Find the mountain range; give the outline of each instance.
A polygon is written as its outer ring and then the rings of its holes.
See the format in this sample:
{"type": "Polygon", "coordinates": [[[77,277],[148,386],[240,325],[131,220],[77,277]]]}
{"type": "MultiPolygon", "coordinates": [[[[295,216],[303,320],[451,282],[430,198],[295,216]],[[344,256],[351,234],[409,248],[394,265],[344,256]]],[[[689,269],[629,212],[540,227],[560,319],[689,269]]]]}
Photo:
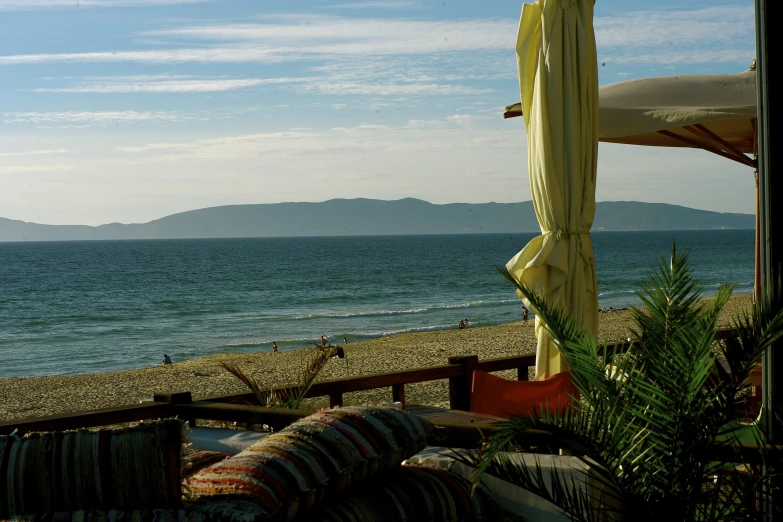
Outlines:
{"type": "MultiPolygon", "coordinates": [[[[359,198],[355,199],[336,199],[320,202],[231,205],[200,209],[170,215],[147,223],[131,224],[114,223],[97,226],[69,225],[47,225],[0,218],[0,242],[27,241],[113,240],[191,238],[337,236],[539,232],[539,228],[532,202],[471,204],[465,203],[435,204],[412,198],[389,201],[359,198]]],[[[598,202],[592,231],[739,229],[752,229],[755,225],[755,215],[706,211],[668,204],[619,201],[615,202],[598,202]]]]}

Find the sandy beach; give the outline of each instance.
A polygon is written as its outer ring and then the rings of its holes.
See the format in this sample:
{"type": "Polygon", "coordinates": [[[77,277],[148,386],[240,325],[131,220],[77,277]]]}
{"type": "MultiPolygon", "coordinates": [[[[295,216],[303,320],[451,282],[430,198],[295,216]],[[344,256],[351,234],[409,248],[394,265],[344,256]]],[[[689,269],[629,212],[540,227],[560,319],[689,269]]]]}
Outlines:
{"type": "MultiPolygon", "coordinates": [[[[190,391],[195,398],[215,394],[247,391],[243,385],[218,365],[222,361],[236,364],[266,385],[277,386],[294,381],[303,355],[301,350],[277,353],[234,353],[213,355],[163,366],[101,374],[0,379],[0,419],[8,420],[138,403],[158,392],[190,391]]],[[[446,364],[448,357],[456,355],[478,355],[480,359],[535,353],[535,339],[532,319],[527,325],[517,322],[495,326],[396,335],[351,344],[346,347],[346,360],[331,360],[321,375],[321,380],[421,368],[446,364]]],[[[406,386],[406,400],[412,403],[448,406],[448,383],[443,380],[406,386]]],[[[599,314],[599,340],[618,341],[627,338],[633,326],[630,310],[599,314]]],[[[344,398],[346,404],[369,403],[391,400],[391,390],[382,389],[347,394],[344,398]]],[[[740,312],[750,308],[751,295],[734,296],[724,309],[721,324],[726,325],[740,312]]],[[[326,398],[310,400],[309,406],[315,408],[327,405],[326,398]]]]}

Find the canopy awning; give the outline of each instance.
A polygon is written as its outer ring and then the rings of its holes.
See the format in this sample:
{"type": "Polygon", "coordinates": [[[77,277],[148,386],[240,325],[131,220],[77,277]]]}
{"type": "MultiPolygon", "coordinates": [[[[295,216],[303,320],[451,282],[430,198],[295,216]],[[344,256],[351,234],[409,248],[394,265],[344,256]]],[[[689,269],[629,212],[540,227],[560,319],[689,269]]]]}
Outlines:
{"type": "MultiPolygon", "coordinates": [[[[756,72],[754,68],[748,71],[736,74],[708,75],[684,75],[631,80],[608,85],[599,88],[599,141],[650,146],[701,148],[755,168],[755,160],[744,154],[754,154],[757,115],[756,72]]],[[[506,107],[504,119],[522,115],[521,103],[506,107]]]]}

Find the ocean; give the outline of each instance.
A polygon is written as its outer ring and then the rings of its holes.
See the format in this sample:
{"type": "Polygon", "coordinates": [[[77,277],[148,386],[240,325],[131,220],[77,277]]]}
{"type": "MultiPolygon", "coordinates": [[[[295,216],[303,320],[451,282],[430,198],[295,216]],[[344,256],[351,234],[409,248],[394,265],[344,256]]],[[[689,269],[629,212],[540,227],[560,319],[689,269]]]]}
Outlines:
{"type": "MultiPolygon", "coordinates": [[[[104,372],[158,365],[166,352],[176,361],[217,353],[269,351],[274,340],[282,351],[308,346],[325,334],[336,344],[346,337],[351,342],[398,333],[454,328],[466,317],[472,327],[518,321],[522,310],[512,286],[495,271],[521,249],[534,234],[488,234],[476,235],[220,239],[17,243],[0,243],[0,378],[104,372]]],[[[658,258],[669,254],[674,239],[680,249],[689,251],[694,273],[710,296],[721,283],[734,282],[737,295],[753,292],[754,230],[715,230],[709,231],[593,232],[600,306],[624,307],[640,303],[635,293],[658,258]]]]}

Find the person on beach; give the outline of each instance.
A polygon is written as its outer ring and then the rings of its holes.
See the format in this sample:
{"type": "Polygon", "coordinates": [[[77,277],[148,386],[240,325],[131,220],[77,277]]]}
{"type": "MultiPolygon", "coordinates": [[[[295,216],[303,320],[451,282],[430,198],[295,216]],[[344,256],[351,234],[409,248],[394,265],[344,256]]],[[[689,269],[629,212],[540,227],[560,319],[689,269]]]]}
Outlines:
{"type": "Polygon", "coordinates": [[[164,354],[164,358],[162,364],[164,365],[168,365],[173,364],[173,363],[170,357],[166,354],[164,354]]]}
{"type": "Polygon", "coordinates": [[[469,323],[467,318],[465,318],[464,321],[464,326],[466,329],[469,328],[469,323]]]}
{"type": "Polygon", "coordinates": [[[348,342],[347,338],[345,337],[344,336],[343,341],[344,346],[347,346],[348,342]]]}
{"type": "Polygon", "coordinates": [[[465,327],[465,325],[464,320],[460,320],[458,328],[460,329],[464,329],[465,327]]]}
{"type": "Polygon", "coordinates": [[[528,309],[524,306],[523,305],[523,310],[522,314],[523,324],[525,325],[528,323],[529,313],[528,309]]]}
{"type": "Polygon", "coordinates": [[[275,341],[273,341],[273,346],[272,344],[273,352],[274,353],[278,353],[278,347],[275,341]]]}

